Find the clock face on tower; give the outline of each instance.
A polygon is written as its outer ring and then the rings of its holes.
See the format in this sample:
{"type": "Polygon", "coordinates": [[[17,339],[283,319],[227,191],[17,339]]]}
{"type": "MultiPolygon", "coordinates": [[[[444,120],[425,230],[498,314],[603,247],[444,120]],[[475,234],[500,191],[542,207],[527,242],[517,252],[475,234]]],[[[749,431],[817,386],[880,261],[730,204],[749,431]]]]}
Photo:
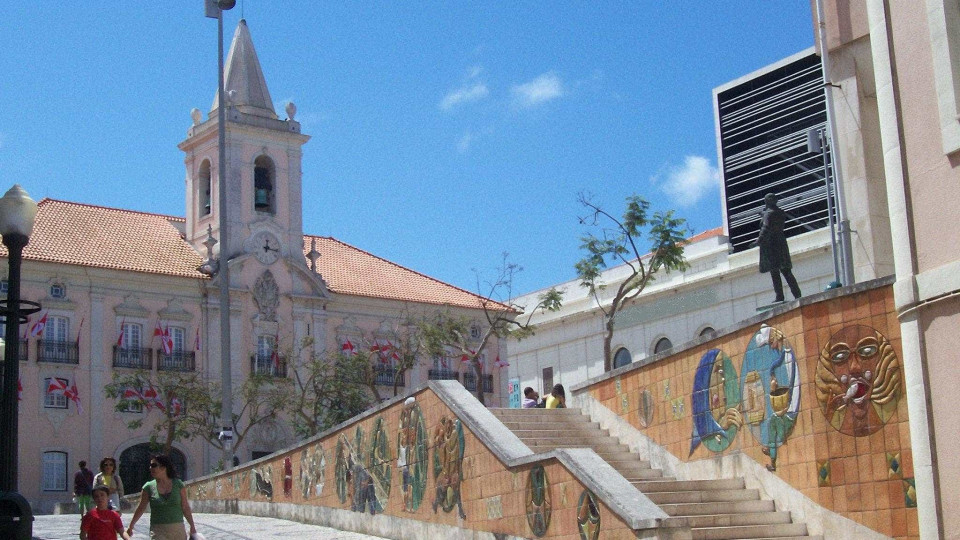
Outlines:
{"type": "Polygon", "coordinates": [[[258,261],[264,264],[268,265],[272,264],[280,258],[281,246],[280,241],[270,232],[263,231],[256,234],[253,239],[254,254],[258,261]]]}

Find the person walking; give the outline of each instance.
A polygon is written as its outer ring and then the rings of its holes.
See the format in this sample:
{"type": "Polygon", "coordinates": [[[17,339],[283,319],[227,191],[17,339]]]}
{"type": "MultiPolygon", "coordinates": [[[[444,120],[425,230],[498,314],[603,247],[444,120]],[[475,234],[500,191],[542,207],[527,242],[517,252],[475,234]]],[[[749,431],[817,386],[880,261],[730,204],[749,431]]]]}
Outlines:
{"type": "Polygon", "coordinates": [[[124,487],[119,474],[117,473],[116,462],[112,457],[102,458],[99,467],[100,471],[94,478],[93,485],[95,488],[99,486],[104,486],[108,488],[109,500],[109,507],[119,513],[121,509],[120,504],[120,500],[124,495],[124,487]]]}
{"type": "Polygon", "coordinates": [[[80,540],[116,540],[118,535],[125,540],[130,540],[130,536],[124,529],[119,513],[109,508],[109,498],[110,492],[108,486],[100,485],[92,488],[92,497],[94,501],[95,507],[84,515],[81,522],[80,540]]]}
{"type": "Polygon", "coordinates": [[[546,399],[546,409],[566,408],[565,399],[565,392],[564,387],[560,384],[555,384],[550,394],[546,399]]]}
{"type": "Polygon", "coordinates": [[[189,526],[190,535],[196,535],[196,529],[184,483],[177,476],[177,471],[168,456],[159,454],[152,457],[149,464],[152,480],[144,484],[139,503],[126,531],[131,537],[136,523],[149,506],[150,510],[150,540],[186,540],[187,536],[182,522],[185,518],[189,526]]]}
{"type": "Polygon", "coordinates": [[[761,227],[758,239],[750,246],[759,246],[759,272],[764,273],[770,273],[775,295],[774,303],[784,302],[784,294],[781,273],[786,280],[793,296],[798,300],[801,296],[801,291],[792,271],[792,264],[787,241],[784,231],[786,216],[785,212],[777,206],[778,198],[775,193],[767,193],[764,198],[765,207],[761,214],[761,227]]]}
{"type": "Polygon", "coordinates": [[[74,477],[74,493],[78,509],[81,515],[85,514],[89,510],[93,507],[93,502],[91,497],[94,477],[93,473],[86,466],[86,460],[78,462],[79,468],[74,477]]]}

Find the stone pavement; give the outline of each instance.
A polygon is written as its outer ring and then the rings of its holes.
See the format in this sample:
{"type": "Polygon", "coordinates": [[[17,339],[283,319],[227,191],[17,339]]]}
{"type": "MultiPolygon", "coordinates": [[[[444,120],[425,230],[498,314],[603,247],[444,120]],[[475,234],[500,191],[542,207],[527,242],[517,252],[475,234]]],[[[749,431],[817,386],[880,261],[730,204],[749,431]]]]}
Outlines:
{"type": "MultiPolygon", "coordinates": [[[[288,539],[333,540],[384,540],[377,537],[296,522],[276,519],[224,514],[211,514],[195,513],[194,517],[198,531],[208,540],[259,540],[288,539]]],[[[74,540],[78,539],[80,518],[78,514],[36,516],[33,529],[34,540],[74,540]]],[[[133,540],[149,540],[149,514],[145,514],[137,524],[133,540]]],[[[123,516],[125,526],[131,514],[125,512],[123,516]]]]}

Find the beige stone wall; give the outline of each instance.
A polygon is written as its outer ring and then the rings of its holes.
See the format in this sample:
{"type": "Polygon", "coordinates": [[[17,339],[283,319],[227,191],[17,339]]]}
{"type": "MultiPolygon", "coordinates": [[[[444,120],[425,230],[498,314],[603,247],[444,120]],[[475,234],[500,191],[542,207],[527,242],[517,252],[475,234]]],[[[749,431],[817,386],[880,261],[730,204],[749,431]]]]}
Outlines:
{"type": "MultiPolygon", "coordinates": [[[[377,514],[480,531],[503,533],[520,537],[536,537],[528,521],[528,511],[535,511],[529,502],[528,483],[531,469],[539,465],[545,469],[551,518],[542,538],[575,540],[580,538],[577,521],[578,503],[586,487],[555,459],[509,468],[469,429],[463,424],[464,441],[460,495],[464,517],[460,518],[456,503],[447,512],[441,507],[433,508],[438,480],[434,473],[434,461],[438,446],[435,435],[442,419],[457,420],[456,414],[431,390],[426,389],[414,395],[424,418],[426,435],[427,475],[420,507],[408,509],[404,501],[401,473],[397,466],[398,433],[403,402],[399,402],[381,411],[307,442],[291,450],[277,454],[225,474],[202,479],[188,485],[191,500],[207,501],[227,499],[321,506],[353,512],[354,486],[347,486],[347,499],[342,502],[338,494],[337,447],[341,436],[353,444],[358,429],[362,430],[368,442],[379,423],[385,434],[387,452],[382,461],[388,469],[389,489],[377,514]],[[272,497],[256,490],[255,470],[271,479],[272,497]],[[310,470],[310,462],[317,463],[317,451],[323,452],[325,466],[310,470]],[[290,464],[289,492],[284,489],[284,469],[287,459],[290,464]],[[322,491],[316,490],[322,474],[322,491]]],[[[598,498],[600,517],[600,539],[636,538],[636,534],[598,498]]],[[[365,463],[364,468],[370,469],[370,448],[367,442],[360,453],[365,463]]],[[[358,513],[370,512],[368,507],[358,513]]]]}
{"type": "MultiPolygon", "coordinates": [[[[800,384],[792,390],[800,394],[794,420],[777,448],[776,475],[820,505],[883,534],[899,538],[919,538],[916,507],[906,494],[913,476],[907,404],[900,363],[900,333],[890,286],[810,304],[773,318],[765,323],[783,333],[781,347],[793,350],[800,384]],[[895,368],[899,377],[888,379],[894,390],[885,394],[866,392],[866,423],[858,428],[853,416],[854,404],[848,404],[850,412],[840,416],[839,429],[830,423],[817,393],[820,354],[839,341],[833,337],[856,326],[868,330],[853,331],[858,339],[882,333],[896,359],[884,371],[874,367],[872,380],[879,381],[882,371],[890,375],[895,368]],[[874,404],[888,398],[886,422],[874,415],[874,404]]],[[[760,329],[759,323],[653,363],[595,383],[586,392],[684,462],[710,461],[719,455],[742,453],[760,464],[771,465],[770,450],[750,429],[748,396],[744,389],[746,356],[760,329]],[[730,358],[741,394],[739,403],[722,403],[727,394],[718,392],[716,386],[702,388],[694,382],[700,361],[710,350],[720,350],[730,358]],[[708,391],[712,407],[705,412],[723,424],[723,418],[743,417],[738,428],[718,437],[730,440],[728,447],[715,451],[720,440],[694,431],[693,415],[699,412],[692,396],[699,391],[708,391]]],[[[758,371],[764,379],[775,371],[758,371]]]]}

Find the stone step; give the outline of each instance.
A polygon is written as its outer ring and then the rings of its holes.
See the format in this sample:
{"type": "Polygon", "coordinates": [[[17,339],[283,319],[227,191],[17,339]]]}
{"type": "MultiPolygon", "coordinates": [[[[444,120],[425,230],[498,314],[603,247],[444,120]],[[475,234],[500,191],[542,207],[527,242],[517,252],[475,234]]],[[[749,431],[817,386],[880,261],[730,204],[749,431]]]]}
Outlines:
{"type": "Polygon", "coordinates": [[[688,516],[711,515],[765,512],[775,512],[775,502],[768,500],[749,500],[745,501],[711,502],[693,503],[662,504],[658,506],[670,516],[688,516]]]}
{"type": "Polygon", "coordinates": [[[545,431],[533,432],[525,430],[523,431],[513,431],[522,441],[546,441],[555,443],[578,444],[589,446],[611,447],[620,447],[629,452],[629,447],[620,443],[614,438],[570,432],[549,432],[545,431]]]}
{"type": "Polygon", "coordinates": [[[590,428],[571,426],[566,426],[560,429],[542,429],[538,426],[530,426],[512,430],[519,438],[548,438],[553,439],[566,437],[583,438],[587,438],[594,442],[604,442],[609,441],[618,442],[617,440],[598,428],[590,428]]]}
{"type": "Polygon", "coordinates": [[[775,524],[696,528],[691,528],[692,538],[696,540],[718,540],[741,539],[801,537],[807,534],[806,524],[801,523],[790,523],[786,524],[775,524]]]}
{"type": "Polygon", "coordinates": [[[556,448],[592,448],[599,456],[608,455],[612,457],[619,456],[629,456],[639,460],[639,456],[631,453],[627,447],[622,447],[615,443],[608,443],[601,445],[596,443],[592,444],[580,441],[561,441],[537,439],[521,439],[522,442],[535,451],[543,451],[556,448]]]}
{"type": "Polygon", "coordinates": [[[732,514],[721,514],[688,516],[684,519],[688,521],[690,528],[717,527],[752,525],[777,524],[792,523],[791,512],[777,511],[772,512],[752,512],[732,514]]]}
{"type": "Polygon", "coordinates": [[[824,540],[824,537],[819,535],[815,536],[808,536],[797,536],[775,537],[769,537],[750,539],[751,540],[824,540]]]}
{"type": "Polygon", "coordinates": [[[705,480],[672,480],[646,481],[632,482],[643,493],[660,492],[697,491],[704,490],[726,490],[743,489],[745,486],[745,481],[741,478],[733,479],[705,480]]]}
{"type": "Polygon", "coordinates": [[[503,424],[509,429],[514,431],[519,430],[539,429],[546,430],[567,430],[576,429],[581,430],[594,429],[602,433],[599,423],[595,422],[582,422],[578,421],[572,422],[547,420],[543,421],[525,419],[521,420],[503,420],[503,424]]]}
{"type": "Polygon", "coordinates": [[[491,408],[490,411],[499,418],[514,418],[518,417],[522,418],[541,417],[576,417],[588,419],[580,410],[575,408],[553,409],[545,409],[541,408],[527,409],[497,408],[491,408]]]}
{"type": "Polygon", "coordinates": [[[629,481],[656,480],[663,478],[663,473],[661,469],[643,468],[637,468],[633,469],[627,470],[616,469],[623,477],[629,481]]]}
{"type": "Polygon", "coordinates": [[[647,497],[653,502],[659,505],[664,504],[697,503],[746,501],[759,500],[759,491],[755,489],[729,489],[725,490],[688,491],[666,492],[658,492],[646,493],[647,497]]]}

